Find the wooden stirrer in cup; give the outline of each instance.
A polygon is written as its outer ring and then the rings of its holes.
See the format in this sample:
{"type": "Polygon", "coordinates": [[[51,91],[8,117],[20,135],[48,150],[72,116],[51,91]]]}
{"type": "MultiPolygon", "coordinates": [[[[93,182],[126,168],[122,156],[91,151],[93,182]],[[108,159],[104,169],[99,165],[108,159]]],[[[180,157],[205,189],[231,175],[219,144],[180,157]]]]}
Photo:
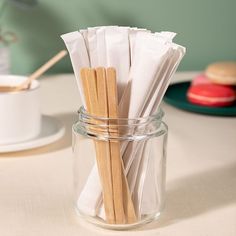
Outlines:
{"type": "Polygon", "coordinates": [[[59,61],[66,55],[67,55],[67,51],[65,50],[63,50],[61,51],[48,61],[42,66],[32,74],[22,83],[16,86],[12,86],[0,85],[0,92],[14,92],[26,89],[30,87],[31,82],[39,77],[55,64],[59,61]]]}

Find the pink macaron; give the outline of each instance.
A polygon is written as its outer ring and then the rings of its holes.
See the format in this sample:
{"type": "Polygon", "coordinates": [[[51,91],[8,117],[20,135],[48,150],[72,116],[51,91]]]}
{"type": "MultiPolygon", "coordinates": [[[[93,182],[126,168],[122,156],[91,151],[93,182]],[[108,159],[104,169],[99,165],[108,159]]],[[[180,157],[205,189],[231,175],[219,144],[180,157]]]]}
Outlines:
{"type": "Polygon", "coordinates": [[[198,74],[200,75],[195,76],[192,81],[191,84],[191,85],[206,84],[212,84],[212,82],[208,79],[206,75],[202,74],[198,74]]]}
{"type": "Polygon", "coordinates": [[[187,92],[187,97],[188,101],[194,104],[205,106],[214,107],[220,107],[229,106],[233,104],[235,102],[236,98],[235,92],[231,87],[214,84],[199,84],[195,85],[191,85],[187,92]]]}

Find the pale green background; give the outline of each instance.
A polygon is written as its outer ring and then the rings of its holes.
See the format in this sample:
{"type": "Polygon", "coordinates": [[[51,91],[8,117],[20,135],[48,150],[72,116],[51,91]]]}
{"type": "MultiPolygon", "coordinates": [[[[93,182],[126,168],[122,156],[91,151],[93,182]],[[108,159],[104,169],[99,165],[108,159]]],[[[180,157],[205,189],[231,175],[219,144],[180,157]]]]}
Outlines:
{"type": "MultiPolygon", "coordinates": [[[[19,40],[16,44],[11,46],[13,63],[12,70],[13,73],[26,74],[30,73],[64,46],[59,36],[60,34],[72,31],[89,26],[104,25],[125,25],[143,27],[156,31],[166,30],[178,32],[177,42],[187,47],[187,53],[179,69],[182,70],[203,70],[207,64],[213,61],[222,60],[236,59],[236,0],[127,0],[39,0],[39,4],[35,9],[28,11],[22,11],[13,7],[10,8],[4,18],[5,28],[15,31],[18,34],[19,40]]],[[[67,57],[49,72],[68,72],[72,71],[69,59],[67,57]]]]}

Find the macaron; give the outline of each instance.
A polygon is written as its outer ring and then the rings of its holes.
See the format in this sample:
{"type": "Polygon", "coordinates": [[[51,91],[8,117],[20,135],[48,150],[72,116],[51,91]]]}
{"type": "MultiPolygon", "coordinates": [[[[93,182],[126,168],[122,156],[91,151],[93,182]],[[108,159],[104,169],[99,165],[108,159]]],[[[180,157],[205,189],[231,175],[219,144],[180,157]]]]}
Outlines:
{"type": "Polygon", "coordinates": [[[229,61],[227,62],[219,62],[211,64],[208,66],[205,72],[206,75],[209,79],[211,81],[214,83],[218,84],[229,85],[236,85],[236,61],[229,61]]]}
{"type": "Polygon", "coordinates": [[[196,75],[193,79],[191,83],[191,85],[206,84],[212,84],[212,83],[207,77],[205,74],[198,74],[200,75],[196,75]]]}
{"type": "Polygon", "coordinates": [[[230,87],[214,84],[197,84],[199,85],[190,86],[190,87],[187,92],[187,98],[189,102],[195,104],[203,106],[216,107],[220,107],[229,106],[233,104],[235,102],[236,98],[235,91],[230,87]]]}

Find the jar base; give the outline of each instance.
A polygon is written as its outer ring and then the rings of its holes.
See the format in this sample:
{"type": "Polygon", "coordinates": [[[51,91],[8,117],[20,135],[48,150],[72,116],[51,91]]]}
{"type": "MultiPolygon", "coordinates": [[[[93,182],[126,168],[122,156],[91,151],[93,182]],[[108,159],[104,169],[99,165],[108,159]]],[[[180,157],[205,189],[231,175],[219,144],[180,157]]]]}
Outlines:
{"type": "Polygon", "coordinates": [[[83,220],[97,227],[103,228],[105,229],[122,231],[123,230],[131,230],[136,228],[141,227],[145,225],[154,221],[158,220],[161,214],[161,212],[158,212],[154,214],[146,216],[143,216],[141,220],[137,221],[136,223],[130,224],[109,224],[107,223],[99,217],[94,217],[88,216],[82,213],[76,208],[75,207],[77,215],[83,220]]]}

